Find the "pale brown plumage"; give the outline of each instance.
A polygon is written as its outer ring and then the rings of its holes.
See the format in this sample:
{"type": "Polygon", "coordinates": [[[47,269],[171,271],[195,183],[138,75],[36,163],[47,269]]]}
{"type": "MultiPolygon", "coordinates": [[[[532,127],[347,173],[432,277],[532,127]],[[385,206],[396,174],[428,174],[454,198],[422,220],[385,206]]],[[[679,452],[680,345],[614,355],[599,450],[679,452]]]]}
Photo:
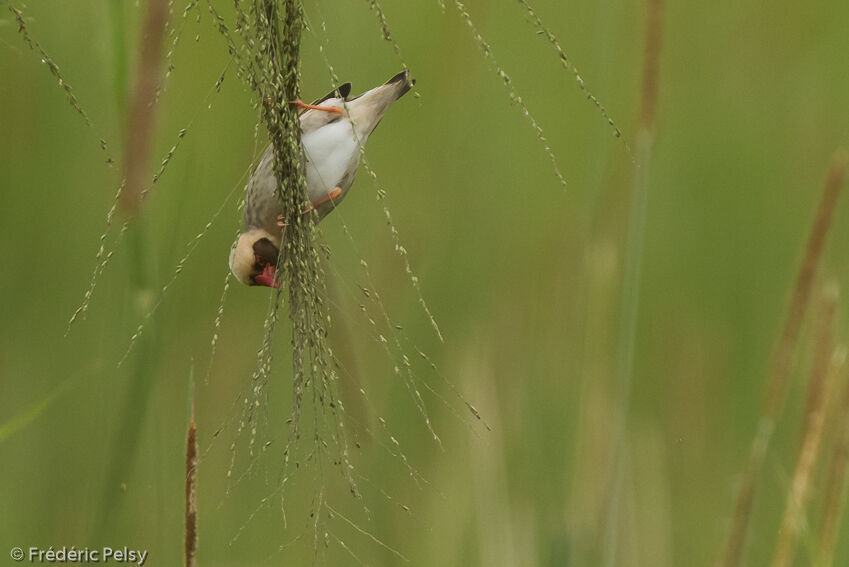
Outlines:
{"type": "MultiPolygon", "coordinates": [[[[304,204],[317,223],[342,201],[352,186],[359,164],[361,150],[369,136],[393,102],[407,92],[415,82],[406,69],[385,83],[349,100],[351,86],[348,82],[312,104],[330,110],[308,109],[300,114],[302,159],[307,185],[304,204]]],[[[277,184],[273,171],[273,148],[269,145],[247,184],[244,214],[244,230],[231,249],[229,267],[238,280],[247,285],[276,286],[274,269],[284,232],[278,219],[283,212],[275,193],[277,184]]]]}

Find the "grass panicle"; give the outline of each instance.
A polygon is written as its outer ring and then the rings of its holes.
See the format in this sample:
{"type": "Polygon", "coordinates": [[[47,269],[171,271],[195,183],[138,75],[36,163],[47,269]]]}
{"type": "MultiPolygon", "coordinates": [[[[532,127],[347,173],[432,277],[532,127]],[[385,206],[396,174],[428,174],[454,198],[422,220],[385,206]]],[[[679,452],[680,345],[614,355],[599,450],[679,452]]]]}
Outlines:
{"type": "MultiPolygon", "coordinates": [[[[304,21],[303,6],[299,0],[258,0],[254,2],[235,1],[237,35],[231,32],[228,23],[209,1],[208,6],[235,62],[238,76],[254,91],[256,104],[267,132],[273,155],[273,171],[277,180],[276,195],[283,213],[284,228],[276,275],[282,285],[270,296],[262,342],[257,353],[257,365],[249,383],[250,393],[243,398],[242,414],[235,435],[249,434],[248,453],[253,463],[262,452],[255,450],[259,434],[260,415],[267,402],[267,386],[272,374],[275,330],[280,319],[280,305],[286,295],[291,333],[292,373],[292,403],[288,436],[281,454],[282,468],[281,479],[272,494],[280,496],[285,520],[286,488],[292,462],[297,470],[306,460],[317,467],[317,494],[324,498],[323,464],[329,452],[335,451],[331,461],[347,482],[352,495],[360,497],[352,471],[343,424],[342,405],[338,403],[336,371],[328,339],[330,321],[320,252],[315,244],[317,229],[313,218],[303,214],[306,185],[301,157],[299,114],[290,102],[300,98],[300,46],[304,21]],[[309,437],[313,442],[313,450],[304,452],[299,443],[305,429],[301,421],[306,400],[311,400],[313,422],[309,437]]],[[[231,444],[231,462],[228,477],[233,475],[237,445],[231,444]]]]}
{"type": "Polygon", "coordinates": [[[195,567],[195,559],[197,548],[197,516],[198,512],[196,487],[198,459],[198,445],[193,400],[186,441],[185,498],[185,522],[184,553],[185,567],[195,567]]]}

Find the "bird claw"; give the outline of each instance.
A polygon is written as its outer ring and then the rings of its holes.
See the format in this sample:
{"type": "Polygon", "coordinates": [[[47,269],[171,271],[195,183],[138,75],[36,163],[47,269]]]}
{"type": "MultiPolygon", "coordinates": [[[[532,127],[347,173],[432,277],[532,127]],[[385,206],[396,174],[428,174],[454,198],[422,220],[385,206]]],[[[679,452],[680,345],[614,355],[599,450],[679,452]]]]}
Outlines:
{"type": "Polygon", "coordinates": [[[329,107],[307,104],[302,101],[298,99],[288,102],[291,104],[302,110],[315,110],[338,114],[342,114],[342,109],[337,107],[329,107]]]}
{"type": "Polygon", "coordinates": [[[341,188],[337,187],[326,195],[315,201],[306,209],[301,214],[307,214],[313,211],[318,207],[330,201],[331,202],[339,197],[342,193],[341,188]]]}
{"type": "MultiPolygon", "coordinates": [[[[341,196],[342,192],[341,188],[337,187],[326,195],[315,201],[301,212],[305,215],[312,212],[317,208],[325,203],[333,201],[341,196]]],[[[280,213],[277,217],[277,226],[281,228],[288,226],[288,224],[284,219],[284,215],[280,213]]]]}

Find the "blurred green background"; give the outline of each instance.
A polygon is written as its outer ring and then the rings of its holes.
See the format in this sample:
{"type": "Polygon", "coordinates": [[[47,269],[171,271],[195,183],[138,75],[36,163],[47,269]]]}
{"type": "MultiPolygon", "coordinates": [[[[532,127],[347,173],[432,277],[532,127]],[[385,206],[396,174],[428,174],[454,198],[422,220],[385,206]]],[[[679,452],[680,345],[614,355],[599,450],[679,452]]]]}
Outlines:
{"type": "MultiPolygon", "coordinates": [[[[403,60],[385,40],[368,2],[306,1],[308,22],[302,45],[304,99],[318,98],[331,88],[320,45],[336,71],[358,93],[387,79],[407,63],[417,80],[416,90],[395,104],[369,142],[367,156],[445,342],[436,339],[394,245],[374,184],[362,170],[346,203],[320,226],[332,255],[327,267],[334,321],[330,339],[344,367],[340,396],[347,408],[353,459],[371,520],[334,471],[294,474],[286,491],[293,499],[284,530],[276,492],[291,391],[288,327],[281,323],[261,440],[276,441],[247,475],[248,436],[237,437],[240,392],[250,387],[270,292],[233,284],[227,295],[215,359],[210,367],[210,346],[231,244],[240,223],[237,201],[256,147],[251,93],[230,68],[218,93],[212,88],[230,58],[204,2],[184,19],[177,1],[171,23],[183,31],[158,106],[150,178],[184,127],[185,137],[144,205],[139,228],[151,291],[146,297],[132,284],[134,257],[124,238],[97,283],[87,317],[63,337],[68,319],[85,294],[121,168],[107,167],[99,136],[121,161],[127,79],[133,75],[144,3],[30,1],[23,10],[28,30],[55,62],[93,122],[91,129],[70,107],[55,78],[20,37],[12,13],[0,13],[0,236],[4,265],[0,279],[0,462],[0,553],[14,546],[124,546],[149,549],[148,565],[178,565],[182,560],[184,458],[189,376],[194,368],[201,461],[199,468],[199,565],[399,565],[405,562],[338,517],[325,517],[316,553],[310,507],[320,493],[335,509],[418,565],[597,566],[604,554],[611,467],[611,438],[621,402],[616,370],[627,218],[634,163],[518,3],[469,0],[467,10],[548,139],[569,184],[561,188],[538,139],[451,3],[385,1],[381,4],[403,60]],[[434,443],[407,389],[392,370],[401,354],[380,347],[368,318],[385,328],[379,306],[364,296],[363,259],[409,357],[424,350],[440,369],[414,362],[420,388],[445,451],[434,443]],[[223,204],[223,210],[172,284],[136,348],[118,368],[131,337],[192,241],[223,204]],[[493,431],[474,423],[442,375],[476,406],[493,431]],[[395,452],[393,437],[425,482],[416,482],[395,452]],[[132,446],[121,427],[138,428],[138,449],[132,446]],[[227,491],[232,442],[238,451],[227,491]],[[130,389],[135,374],[146,380],[140,391],[130,389]]],[[[710,565],[719,557],[731,514],[734,490],[760,413],[765,371],[831,154],[849,139],[849,3],[834,1],[770,3],[743,1],[667,5],[655,142],[651,165],[638,325],[618,532],[618,566],[710,565]]],[[[645,6],[642,2],[537,0],[535,7],[633,148],[640,92],[645,6]]],[[[746,556],[750,565],[764,564],[770,558],[796,452],[809,340],[802,340],[786,412],[759,485],[746,556]]],[[[849,283],[849,199],[840,202],[821,274],[849,283]]],[[[847,527],[834,564],[849,564],[847,527]]],[[[797,564],[808,564],[812,541],[803,539],[797,564]]],[[[232,4],[215,2],[232,27],[232,4]]],[[[846,311],[841,309],[837,337],[845,339],[846,311]]],[[[111,250],[121,222],[117,218],[106,244],[111,250]]]]}

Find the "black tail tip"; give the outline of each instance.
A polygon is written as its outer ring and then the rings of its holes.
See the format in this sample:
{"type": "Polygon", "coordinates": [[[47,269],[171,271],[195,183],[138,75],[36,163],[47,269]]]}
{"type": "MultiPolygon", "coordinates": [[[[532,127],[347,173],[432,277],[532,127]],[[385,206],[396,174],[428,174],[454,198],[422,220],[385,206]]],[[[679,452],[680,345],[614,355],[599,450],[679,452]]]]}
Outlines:
{"type": "Polygon", "coordinates": [[[403,82],[406,86],[401,94],[403,94],[410,90],[411,87],[416,84],[416,80],[410,74],[409,70],[405,69],[388,80],[385,84],[393,84],[403,82]]]}

